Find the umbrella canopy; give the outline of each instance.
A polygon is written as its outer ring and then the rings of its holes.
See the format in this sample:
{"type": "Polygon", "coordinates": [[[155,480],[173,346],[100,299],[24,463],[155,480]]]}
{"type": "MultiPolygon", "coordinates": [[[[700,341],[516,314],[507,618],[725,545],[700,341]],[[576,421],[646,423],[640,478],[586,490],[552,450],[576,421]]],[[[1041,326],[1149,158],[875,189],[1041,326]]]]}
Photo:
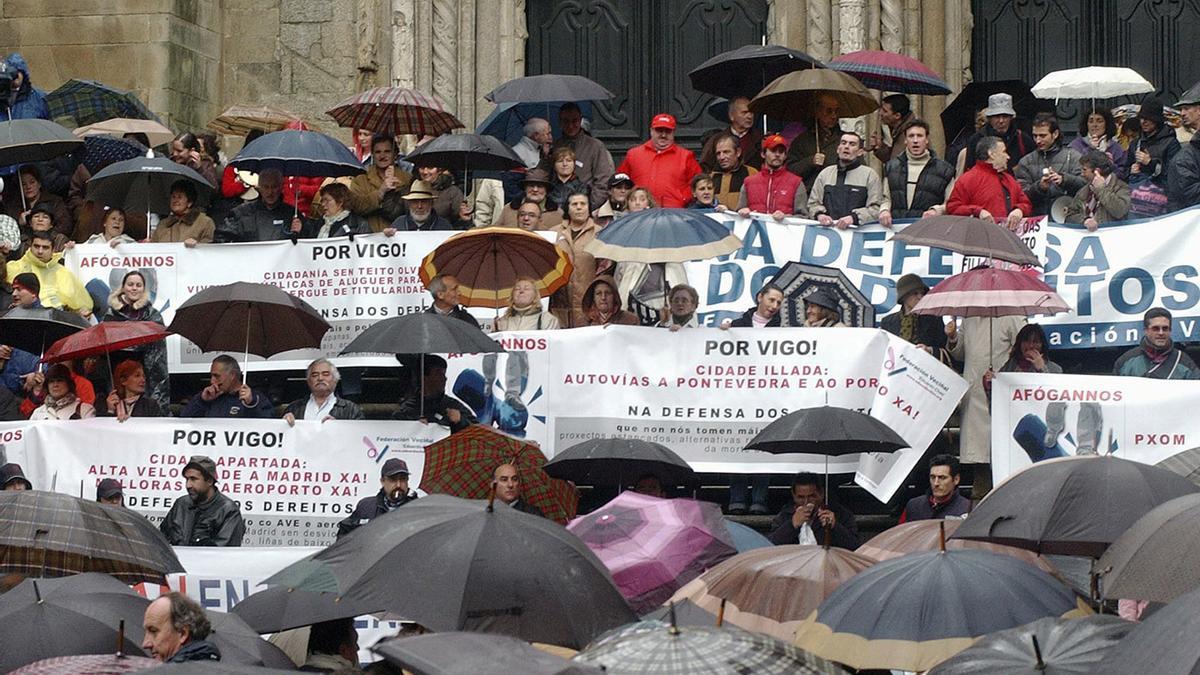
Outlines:
{"type": "Polygon", "coordinates": [[[544,74],[516,78],[508,81],[495,88],[484,97],[492,103],[521,102],[537,103],[567,101],[599,101],[613,98],[612,92],[590,79],[579,75],[551,74],[544,74]]]}
{"type": "Polygon", "coordinates": [[[1200,673],[1200,641],[1195,638],[1197,631],[1200,627],[1200,588],[1177,599],[1134,626],[1128,634],[1107,652],[1105,659],[1090,672],[1096,675],[1125,675],[1143,672],[1174,673],[1200,673]]]}
{"type": "Polygon", "coordinates": [[[278,647],[261,637],[236,614],[225,612],[209,612],[207,615],[213,628],[207,639],[215,645],[221,653],[221,662],[290,670],[295,668],[294,662],[278,647]]]}
{"type": "Polygon", "coordinates": [[[1184,477],[1200,486],[1200,447],[1186,450],[1168,457],[1155,465],[1167,469],[1184,477]]]}
{"type": "Polygon", "coordinates": [[[689,601],[713,615],[722,615],[725,622],[743,629],[770,635],[778,639],[790,641],[799,625],[840,585],[875,563],[873,559],[841,548],[803,545],[784,545],[741,553],[721,563],[682,588],[669,601],[673,603],[689,601]]]}
{"type": "MultiPolygon", "coordinates": [[[[531,117],[545,119],[551,126],[552,136],[556,138],[562,136],[557,114],[562,104],[568,101],[549,101],[537,103],[498,103],[493,110],[475,129],[476,134],[494,136],[510,147],[516,145],[524,135],[524,125],[531,117]]],[[[582,118],[592,119],[592,105],[590,101],[579,101],[582,118]]]]}
{"type": "Polygon", "coordinates": [[[695,210],[671,208],[657,208],[632,213],[614,221],[599,231],[595,239],[588,243],[584,250],[594,256],[619,262],[663,263],[702,260],[731,253],[741,248],[742,242],[726,225],[710,218],[695,210]]]}
{"type": "Polygon", "coordinates": [[[1200,494],[1191,494],[1165,502],[1146,513],[1112,544],[1096,564],[1095,569],[1103,577],[1103,596],[1114,598],[1132,598],[1166,603],[1200,586],[1200,570],[1194,562],[1200,558],[1200,494]]]}
{"type": "Polygon", "coordinates": [[[603,632],[636,619],[598,558],[576,537],[551,521],[514,510],[443,495],[431,495],[376,519],[323,550],[280,571],[265,583],[339,593],[348,601],[382,602],[388,610],[435,631],[465,630],[510,635],[526,640],[579,648],[603,632]]]}
{"type": "Polygon", "coordinates": [[[91,572],[107,573],[127,583],[148,582],[166,585],[166,574],[185,571],[170,545],[156,527],[136,512],[62,494],[42,491],[0,491],[0,574],[21,574],[40,577],[56,577],[91,572]]]}
{"type": "Polygon", "coordinates": [[[189,167],[161,157],[139,157],[111,164],[93,176],[87,183],[87,199],[102,205],[122,208],[135,211],[144,210],[155,213],[168,213],[171,185],[180,180],[186,180],[197,188],[197,204],[204,204],[216,188],[197,172],[189,167]]]}
{"type": "Polygon", "coordinates": [[[447,134],[426,142],[407,155],[406,159],[419,167],[436,167],[446,169],[466,171],[471,170],[504,171],[524,167],[524,163],[511,148],[493,136],[483,136],[476,134],[447,134]]]}
{"type": "Polygon", "coordinates": [[[846,672],[841,668],[769,636],[733,628],[701,627],[678,628],[655,622],[642,622],[625,631],[590,646],[575,656],[575,661],[597,666],[614,675],[678,673],[702,673],[710,675],[741,675],[747,673],[758,675],[782,674],[795,675],[836,675],[846,672]]]}
{"type": "Polygon", "coordinates": [[[190,661],[182,663],[162,664],[156,671],[155,675],[220,675],[265,675],[297,672],[295,664],[289,660],[290,664],[281,664],[275,667],[268,667],[238,663],[226,658],[220,661],[190,661]]]}
{"type": "Polygon", "coordinates": [[[88,328],[90,324],[77,313],[51,308],[29,308],[15,307],[0,315],[0,338],[4,344],[35,354],[42,354],[47,347],[62,339],[88,328]]]}
{"type": "Polygon", "coordinates": [[[11,674],[28,675],[106,675],[158,668],[163,665],[158,661],[147,657],[107,654],[90,654],[86,655],[55,657],[34,662],[12,671],[11,674]]]}
{"type": "Polygon", "coordinates": [[[1038,98],[1049,99],[1101,99],[1155,92],[1155,86],[1131,68],[1091,66],[1086,67],[1051,72],[1045,76],[1031,88],[1032,94],[1038,98]]]}
{"type": "Polygon", "coordinates": [[[45,353],[42,360],[48,363],[52,363],[105,354],[114,351],[163,340],[172,333],[159,324],[151,321],[106,321],[88,327],[53,343],[45,353]]]}
{"type": "Polygon", "coordinates": [[[604,671],[586,664],[576,663],[534,647],[523,641],[509,636],[451,631],[447,632],[390,639],[378,643],[371,649],[389,663],[415,675],[475,675],[479,673],[521,673],[525,675],[599,675],[604,671]]]}
{"type": "Polygon", "coordinates": [[[536,445],[503,434],[490,427],[478,424],[425,447],[425,460],[420,486],[424,492],[446,494],[467,499],[488,499],[492,488],[493,472],[497,466],[507,463],[515,465],[520,476],[521,500],[536,507],[549,519],[564,524],[576,514],[578,496],[574,487],[564,481],[551,478],[542,470],[547,458],[536,445]]]}
{"type": "Polygon", "coordinates": [[[0,123],[0,166],[45,161],[81,149],[83,142],[64,127],[51,121],[40,119],[19,119],[0,123]]]}
{"type": "Polygon", "coordinates": [[[134,92],[117,88],[93,80],[71,79],[45,96],[51,119],[68,117],[74,120],[76,126],[83,126],[114,118],[131,118],[153,120],[158,119],[137,96],[134,92]]]}
{"type": "Polygon", "coordinates": [[[658,477],[664,486],[672,486],[690,483],[694,478],[694,472],[685,460],[666,447],[660,444],[633,438],[597,438],[573,445],[557,453],[545,466],[545,472],[553,477],[571,481],[577,484],[625,486],[629,482],[649,474],[658,477]]]}
{"type": "Polygon", "coordinates": [[[274,633],[332,620],[350,618],[378,612],[384,609],[377,603],[348,601],[335,593],[310,591],[283,586],[276,586],[256,591],[233,606],[229,611],[242,619],[244,623],[257,633],[274,633]]]}
{"type": "Polygon", "coordinates": [[[84,144],[85,148],[82,162],[89,174],[94,175],[108,166],[114,163],[146,156],[147,148],[136,141],[124,139],[113,135],[93,134],[84,137],[84,144]]]}
{"type": "Polygon", "coordinates": [[[981,267],[946,278],[927,293],[913,309],[913,313],[940,316],[980,316],[984,317],[1050,315],[1071,311],[1070,306],[1049,286],[1032,274],[1021,271],[981,267]]]}
{"type": "Polygon", "coordinates": [[[972,646],[931,669],[928,675],[984,675],[995,673],[1010,675],[1090,675],[1105,659],[1109,650],[1133,628],[1134,624],[1114,616],[1096,615],[1070,619],[1044,618],[1031,623],[985,636],[972,646]]]}
{"type": "Polygon", "coordinates": [[[424,258],[419,269],[420,278],[426,286],[439,274],[453,275],[459,282],[460,301],[465,306],[500,308],[510,305],[513,285],[519,276],[535,278],[540,297],[546,297],[568,283],[573,267],[565,251],[539,235],[519,229],[500,227],[485,227],[466,231],[448,238],[424,258]]]}
{"type": "Polygon", "coordinates": [[[328,322],[307,302],[271,285],[243,282],[210,287],[192,296],[177,309],[169,329],[193,342],[204,352],[221,351],[242,351],[266,358],[289,350],[319,347],[324,334],[331,328],[328,322]]]}
{"type": "Polygon", "coordinates": [[[738,553],[743,553],[747,551],[776,546],[769,539],[758,531],[744,524],[726,518],[725,523],[738,553]]]}
{"type": "Polygon", "coordinates": [[[113,118],[75,128],[73,132],[76,136],[86,138],[95,135],[111,135],[120,137],[128,133],[145,134],[152,148],[171,142],[174,138],[174,134],[170,129],[154,119],[120,118],[113,118]]]}
{"type": "Polygon", "coordinates": [[[778,45],[746,45],[741,47],[715,55],[690,71],[688,75],[694,90],[729,99],[740,96],[753,97],[769,83],[786,74],[794,71],[825,67],[819,60],[803,52],[778,45]]]}
{"type": "Polygon", "coordinates": [[[1014,233],[1005,227],[973,217],[946,215],[937,215],[923,218],[909,225],[894,235],[893,240],[904,244],[939,248],[969,256],[976,256],[1019,264],[1041,266],[1041,262],[1029,247],[1014,233]]]}
{"type": "Polygon", "coordinates": [[[1019,118],[1030,121],[1038,112],[1055,112],[1054,102],[1038,98],[1033,95],[1028,84],[1021,80],[999,80],[995,81],[975,81],[967,84],[962,89],[940,114],[945,136],[951,144],[974,133],[975,112],[987,106],[988,97],[997,93],[1006,93],[1012,96],[1014,108],[1019,118]]]}
{"type": "Polygon", "coordinates": [[[5,647],[0,652],[0,671],[6,672],[46,658],[101,653],[118,647],[124,653],[141,656],[142,621],[147,602],[125,583],[105,574],[87,573],[56,579],[26,579],[0,597],[0,641],[5,647]],[[122,621],[125,625],[124,639],[118,644],[118,632],[122,621]]]}
{"type": "Polygon", "coordinates": [[[448,109],[440,98],[411,89],[399,87],[378,87],[345,99],[326,113],[342,127],[352,127],[392,135],[438,136],[465,126],[448,109]]]}
{"type": "Polygon", "coordinates": [[[612,573],[614,581],[636,611],[646,612],[661,604],[683,585],[718,563],[736,554],[736,549],[717,504],[687,499],[661,499],[632,492],[624,492],[598,510],[572,521],[567,528],[591,548],[612,573]]]}
{"type": "MultiPolygon", "coordinates": [[[[855,552],[878,561],[885,561],[912,553],[940,550],[942,540],[952,535],[962,523],[962,519],[931,519],[902,523],[880,533],[860,546],[855,552]]],[[[944,543],[947,550],[968,549],[982,550],[1011,556],[1057,576],[1059,572],[1046,558],[1025,549],[973,540],[951,539],[944,543]]]]}
{"type": "Polygon", "coordinates": [[[427,312],[422,312],[382,320],[373,324],[361,333],[341,351],[341,355],[370,353],[377,354],[428,354],[457,353],[461,354],[503,352],[503,347],[479,329],[463,321],[427,312]]]}
{"type": "Polygon", "coordinates": [[[830,406],[822,406],[794,411],[770,423],[745,446],[748,450],[758,450],[775,454],[801,453],[837,456],[867,452],[892,452],[909,446],[908,442],[882,422],[868,415],[852,410],[830,406]]]}
{"type": "Polygon", "coordinates": [[[789,121],[811,121],[814,117],[814,106],[818,96],[829,95],[838,100],[838,113],[840,117],[855,117],[868,114],[879,108],[879,103],[867,88],[857,79],[843,72],[822,68],[795,71],[782,76],[768,84],[750,103],[750,110],[777,119],[789,121]]]}
{"type": "Polygon", "coordinates": [[[931,69],[920,61],[906,55],[880,50],[863,50],[837,56],[827,63],[828,68],[852,75],[869,88],[884,91],[920,95],[943,95],[952,93],[949,85],[931,69]]]}
{"type": "Polygon", "coordinates": [[[276,169],[286,176],[317,177],[330,177],[351,176],[363,173],[365,169],[354,155],[341,141],[316,131],[287,129],[266,134],[246,145],[229,163],[237,169],[260,173],[269,169],[276,169]]]}
{"type": "MultiPolygon", "coordinates": [[[[221,134],[247,136],[252,129],[269,133],[283,129],[290,122],[302,120],[300,115],[287,110],[270,106],[258,106],[232,105],[206,125],[208,129],[221,134]]],[[[308,124],[309,129],[317,129],[314,125],[308,124]]]]}
{"type": "Polygon", "coordinates": [[[821,656],[857,668],[886,668],[914,671],[924,671],[971,645],[978,637],[1046,617],[1070,617],[1091,614],[1086,604],[1051,575],[1008,556],[974,550],[952,550],[909,555],[873,565],[837,588],[797,630],[796,644],[821,656]]]}
{"type": "Polygon", "coordinates": [[[842,322],[851,327],[875,327],[875,306],[862,292],[839,268],[790,261],[770,280],[784,292],[784,303],[780,313],[782,326],[805,326],[805,298],[818,290],[823,291],[838,304],[842,322]]]}
{"type": "Polygon", "coordinates": [[[981,540],[1024,548],[1042,553],[1098,557],[1139,518],[1162,503],[1199,491],[1195,485],[1174,473],[1149,465],[1109,456],[1081,456],[1041,461],[1012,476],[994,489],[959,527],[952,538],[981,540]]]}

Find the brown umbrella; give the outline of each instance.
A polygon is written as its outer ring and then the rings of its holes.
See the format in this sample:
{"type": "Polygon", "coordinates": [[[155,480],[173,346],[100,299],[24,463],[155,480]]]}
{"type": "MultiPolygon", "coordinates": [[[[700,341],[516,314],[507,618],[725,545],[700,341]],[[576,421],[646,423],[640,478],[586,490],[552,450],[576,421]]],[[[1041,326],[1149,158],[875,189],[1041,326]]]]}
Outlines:
{"type": "Polygon", "coordinates": [[[812,121],[814,114],[814,108],[818,95],[832,95],[839,103],[838,114],[842,117],[855,117],[868,114],[878,109],[879,104],[869,90],[860,82],[850,75],[834,70],[821,68],[790,72],[772,81],[749,104],[750,110],[775,119],[791,121],[812,121]]]}
{"type": "Polygon", "coordinates": [[[815,611],[822,601],[842,583],[876,562],[868,557],[841,548],[804,545],[786,545],[748,551],[726,560],[683,587],[669,601],[676,603],[688,601],[738,627],[790,641],[803,620],[815,611]]]}
{"type": "Polygon", "coordinates": [[[946,550],[965,549],[983,550],[1008,555],[1038,567],[1047,572],[1059,576],[1058,571],[1042,556],[1027,550],[1003,545],[971,540],[948,539],[964,520],[958,519],[931,519],[903,523],[882,532],[859,547],[856,552],[880,562],[912,553],[941,550],[941,529],[944,524],[946,550]]]}
{"type": "MultiPolygon", "coordinates": [[[[256,129],[266,132],[282,130],[287,123],[301,119],[300,115],[286,110],[269,106],[257,106],[235,105],[230,107],[207,124],[208,129],[223,134],[245,136],[252,130],[256,129]]],[[[309,129],[318,130],[315,125],[308,124],[309,129]]]]}
{"type": "Polygon", "coordinates": [[[1041,266],[1041,262],[1027,244],[1007,228],[975,217],[947,215],[938,215],[923,218],[906,227],[892,238],[907,244],[940,248],[970,256],[977,256],[1020,264],[1041,266]]]}
{"type": "Polygon", "coordinates": [[[536,234],[513,228],[489,227],[469,230],[450,237],[424,258],[419,270],[422,282],[428,285],[435,276],[449,274],[459,281],[459,292],[463,306],[499,308],[510,304],[513,287],[518,277],[526,276],[536,280],[535,284],[541,297],[547,297],[569,282],[572,266],[565,252],[550,241],[536,234]]]}

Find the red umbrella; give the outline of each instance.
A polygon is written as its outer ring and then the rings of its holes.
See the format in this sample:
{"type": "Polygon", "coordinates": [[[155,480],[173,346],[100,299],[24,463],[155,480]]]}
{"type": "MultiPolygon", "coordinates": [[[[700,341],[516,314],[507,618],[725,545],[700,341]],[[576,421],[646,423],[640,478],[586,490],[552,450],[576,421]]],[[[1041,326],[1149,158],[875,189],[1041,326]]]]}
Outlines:
{"type": "Polygon", "coordinates": [[[860,80],[866,86],[872,89],[908,94],[929,95],[943,95],[952,93],[950,87],[940,76],[919,60],[901,54],[880,50],[864,50],[841,55],[826,63],[828,68],[849,74],[860,80]]]}
{"type": "Polygon", "coordinates": [[[933,288],[913,309],[914,313],[941,316],[980,316],[984,317],[1050,315],[1070,311],[1070,307],[1052,288],[1037,278],[1034,273],[988,267],[980,267],[947,278],[933,288]]]}
{"type": "Polygon", "coordinates": [[[160,324],[152,321],[124,321],[120,322],[102,322],[57,341],[45,352],[42,362],[52,363],[105,354],[110,352],[158,341],[164,339],[172,333],[160,324]]]}
{"type": "Polygon", "coordinates": [[[343,101],[326,113],[344,127],[367,129],[377,132],[397,135],[406,134],[437,136],[465,126],[447,110],[445,104],[438,98],[412,89],[397,87],[379,87],[361,93],[343,101]]]}

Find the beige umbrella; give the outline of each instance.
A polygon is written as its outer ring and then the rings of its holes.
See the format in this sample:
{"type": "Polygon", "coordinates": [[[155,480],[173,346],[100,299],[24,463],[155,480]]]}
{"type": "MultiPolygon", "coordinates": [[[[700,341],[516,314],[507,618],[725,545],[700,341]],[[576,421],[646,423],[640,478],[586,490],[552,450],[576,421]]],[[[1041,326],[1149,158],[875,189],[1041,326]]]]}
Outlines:
{"type": "Polygon", "coordinates": [[[868,557],[841,548],[804,545],[785,545],[749,550],[721,563],[679,589],[669,602],[680,603],[686,600],[719,617],[722,621],[746,630],[764,633],[782,640],[792,641],[796,629],[820,604],[840,584],[876,562],[868,557]]]}
{"type": "MultiPolygon", "coordinates": [[[[856,552],[880,562],[912,553],[940,550],[943,536],[949,538],[963,521],[958,519],[930,519],[903,523],[882,532],[859,547],[856,552]],[[943,523],[945,527],[944,536],[941,531],[943,523]]],[[[976,549],[1009,555],[1040,568],[1058,577],[1059,573],[1048,560],[1032,551],[1009,546],[979,541],[954,539],[946,539],[944,548],[948,550],[961,549],[976,549]]]]}
{"type": "MultiPolygon", "coordinates": [[[[256,106],[234,105],[225,110],[222,114],[208,123],[207,128],[221,134],[244,136],[254,129],[269,132],[281,130],[290,122],[300,120],[302,116],[286,110],[269,106],[256,106]]],[[[305,122],[310,130],[319,130],[316,126],[305,122]]]]}
{"type": "Polygon", "coordinates": [[[829,69],[820,68],[794,71],[776,79],[766,86],[749,104],[750,110],[775,119],[790,121],[812,121],[817,97],[823,94],[833,96],[839,103],[839,117],[856,117],[868,114],[878,109],[879,104],[871,93],[860,81],[845,73],[829,69]]]}
{"type": "Polygon", "coordinates": [[[113,118],[74,129],[74,134],[79,137],[94,135],[105,135],[122,136],[128,133],[140,133],[146,135],[152,147],[168,143],[173,140],[174,134],[171,129],[155,120],[151,120],[128,118],[113,118]]]}

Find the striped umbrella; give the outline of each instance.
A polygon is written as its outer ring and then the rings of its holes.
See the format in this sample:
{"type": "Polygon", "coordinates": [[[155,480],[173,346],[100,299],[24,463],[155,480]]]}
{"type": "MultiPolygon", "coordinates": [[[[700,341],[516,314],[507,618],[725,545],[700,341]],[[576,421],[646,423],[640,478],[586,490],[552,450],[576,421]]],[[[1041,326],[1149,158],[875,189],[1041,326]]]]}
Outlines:
{"type": "Polygon", "coordinates": [[[378,87],[359,94],[345,100],[326,112],[331,117],[342,127],[360,128],[393,135],[411,134],[419,136],[437,136],[465,126],[447,110],[445,104],[436,96],[424,94],[412,89],[397,87],[378,87]]]}
{"type": "Polygon", "coordinates": [[[419,269],[420,278],[426,286],[438,275],[449,274],[458,280],[461,303],[465,306],[497,308],[509,306],[515,281],[522,276],[534,278],[540,297],[547,297],[568,282],[572,271],[572,265],[564,251],[539,235],[513,228],[489,227],[463,232],[450,237],[425,257],[419,269]]]}
{"type": "Polygon", "coordinates": [[[838,56],[827,63],[827,67],[852,75],[869,88],[883,91],[922,95],[944,95],[952,93],[949,85],[930,68],[918,60],[901,54],[879,50],[862,50],[838,56]]]}
{"type": "Polygon", "coordinates": [[[113,118],[129,118],[153,120],[158,119],[132,91],[115,88],[96,81],[77,79],[72,79],[46,95],[46,100],[52,120],[67,117],[74,120],[77,126],[83,126],[113,118]]]}
{"type": "MultiPolygon", "coordinates": [[[[218,133],[232,135],[245,136],[251,131],[256,129],[265,132],[271,132],[283,129],[289,122],[301,120],[301,115],[286,110],[269,106],[255,106],[233,105],[207,124],[207,128],[218,133]]],[[[318,129],[309,123],[308,128],[312,130],[318,129]]]]}

